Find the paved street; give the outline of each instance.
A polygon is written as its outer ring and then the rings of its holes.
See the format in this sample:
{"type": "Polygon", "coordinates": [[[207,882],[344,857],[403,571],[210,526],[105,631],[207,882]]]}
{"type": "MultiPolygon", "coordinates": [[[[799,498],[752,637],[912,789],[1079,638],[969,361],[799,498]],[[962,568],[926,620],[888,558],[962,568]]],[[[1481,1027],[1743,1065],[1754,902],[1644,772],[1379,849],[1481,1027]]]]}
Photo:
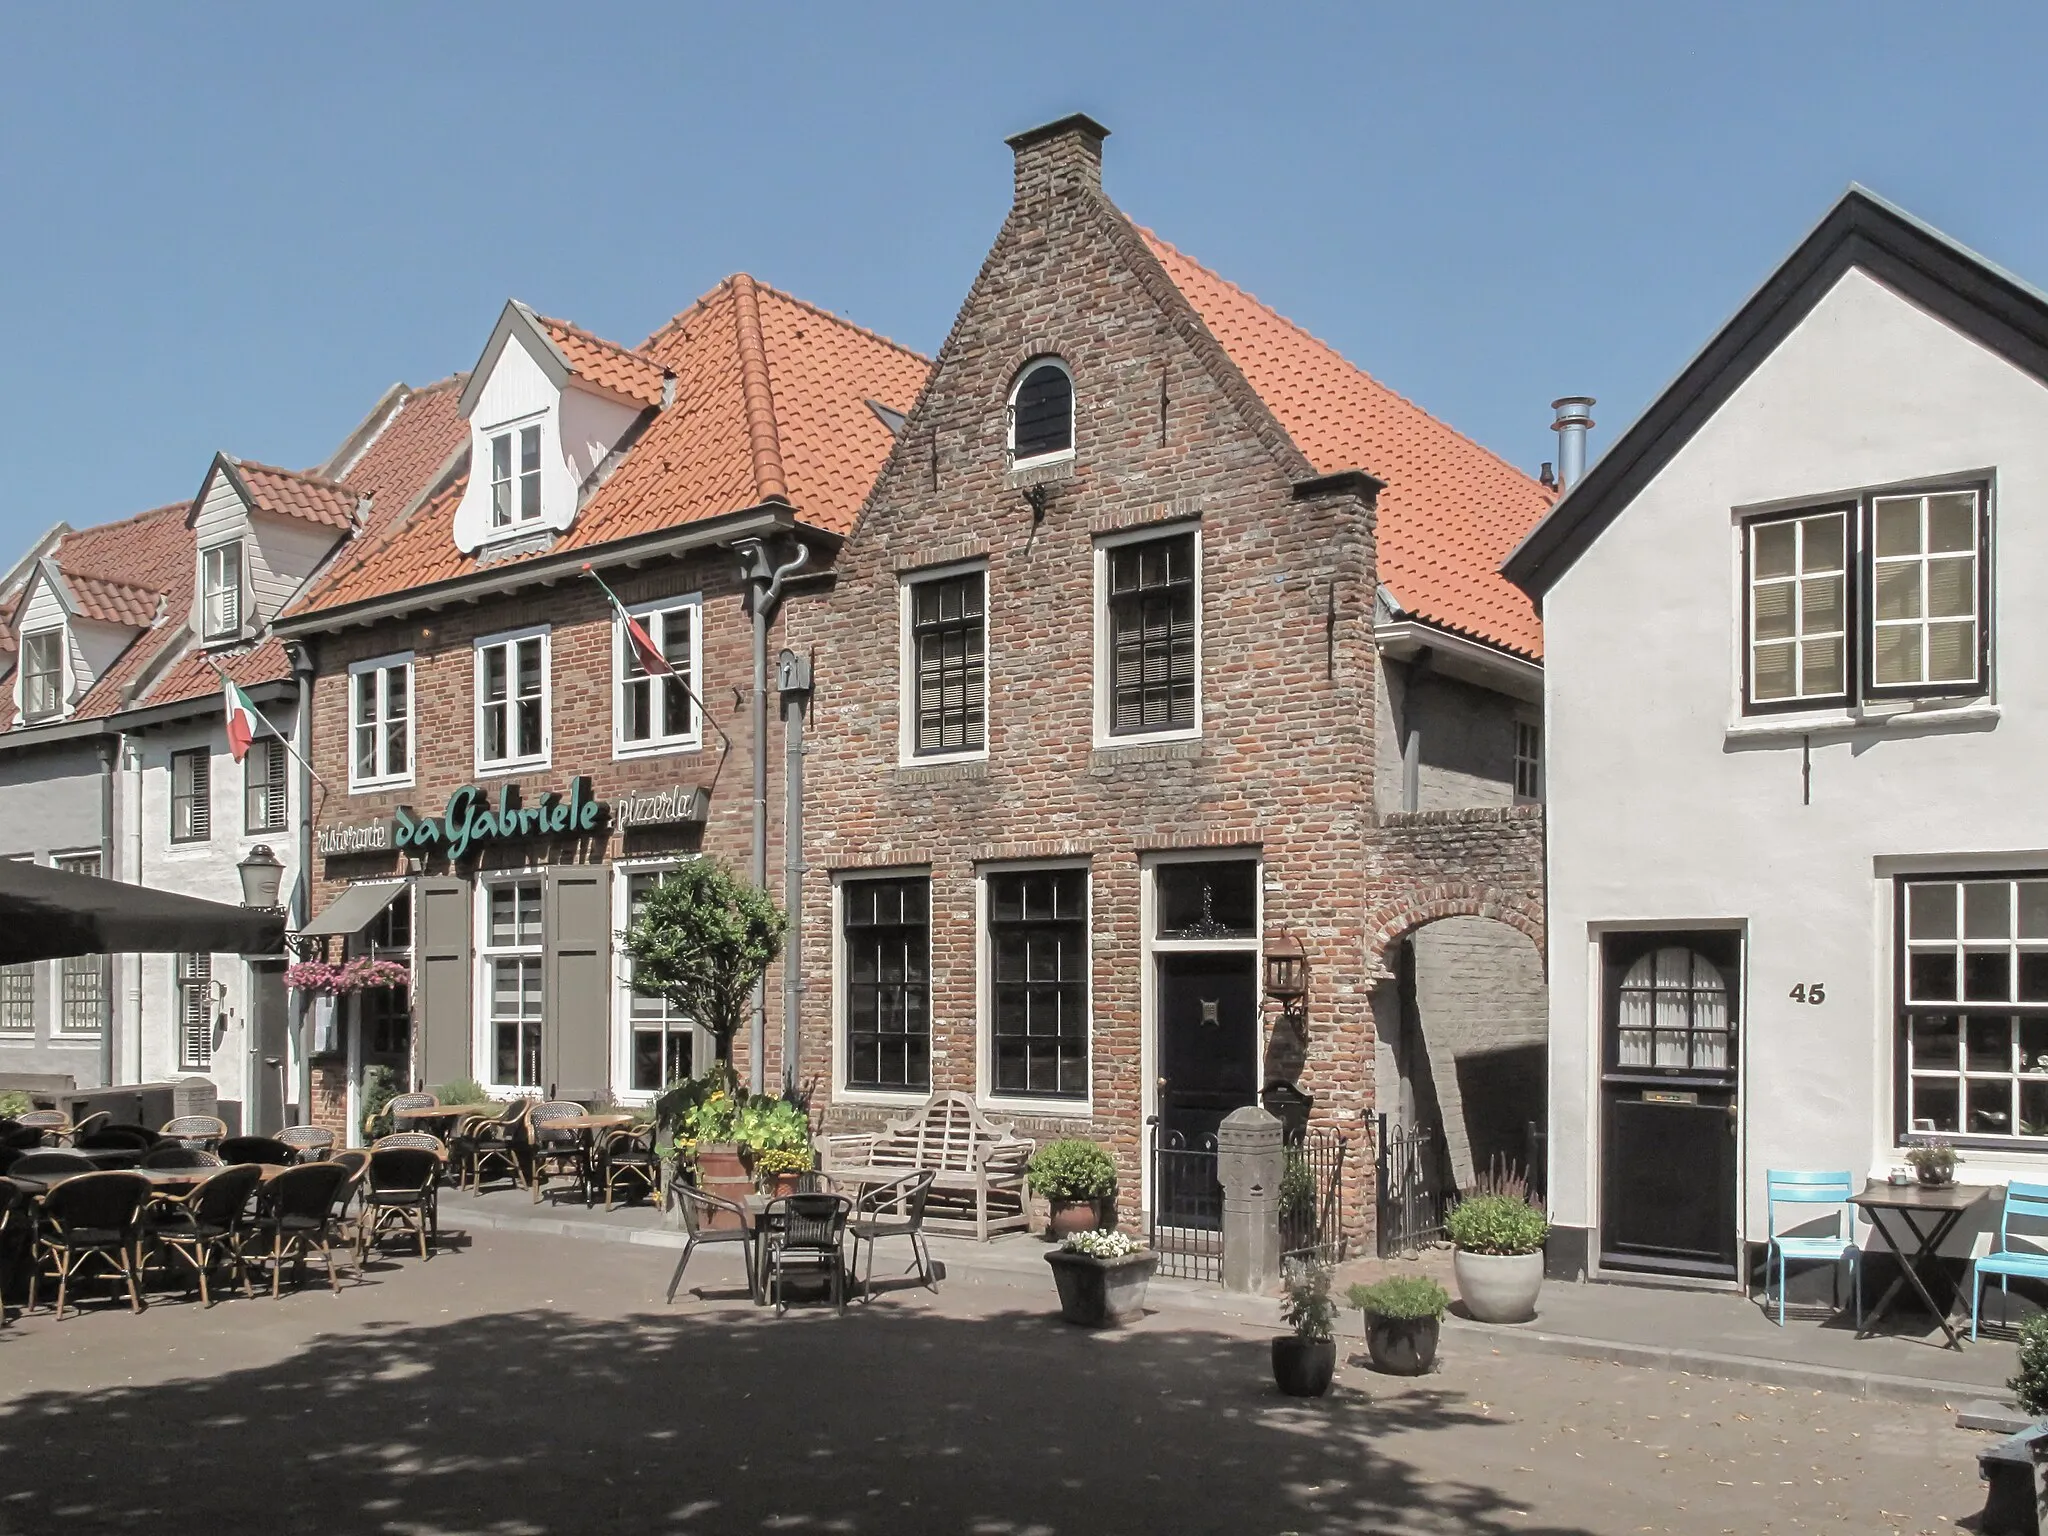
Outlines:
{"type": "Polygon", "coordinates": [[[815,1308],[778,1320],[745,1304],[734,1262],[700,1253],[690,1271],[708,1299],[662,1308],[670,1252],[482,1231],[428,1264],[388,1262],[342,1293],[227,1302],[208,1312],[168,1299],[139,1318],[104,1309],[56,1324],[45,1311],[0,1332],[0,1533],[187,1530],[448,1533],[871,1531],[1043,1536],[1101,1532],[1638,1532],[1945,1531],[1982,1508],[1973,1459],[1985,1438],[1954,1429],[1948,1412],[1517,1353],[1485,1354],[1458,1340],[1438,1375],[1408,1385],[1347,1366],[1331,1400],[1296,1404],[1272,1392],[1262,1333],[1213,1313],[1159,1312],[1124,1334],[1088,1335],[1057,1323],[1050,1284],[998,1275],[949,1279],[940,1296],[902,1290],[840,1319],[815,1308]]]}

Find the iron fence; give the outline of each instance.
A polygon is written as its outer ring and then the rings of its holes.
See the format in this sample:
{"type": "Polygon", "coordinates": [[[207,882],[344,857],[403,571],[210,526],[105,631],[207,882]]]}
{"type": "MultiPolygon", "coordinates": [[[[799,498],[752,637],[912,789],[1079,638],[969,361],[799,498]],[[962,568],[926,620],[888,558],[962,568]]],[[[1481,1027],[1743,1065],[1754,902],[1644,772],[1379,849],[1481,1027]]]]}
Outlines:
{"type": "Polygon", "coordinates": [[[1378,1116],[1378,1152],[1376,1162],[1376,1207],[1379,1256],[1385,1258],[1413,1252],[1438,1240],[1442,1235],[1444,1213],[1457,1190],[1442,1132],[1432,1125],[1390,1129],[1384,1112],[1378,1116]]]}
{"type": "Polygon", "coordinates": [[[1202,1135],[1191,1145],[1180,1132],[1163,1130],[1155,1117],[1150,1123],[1151,1201],[1149,1242],[1157,1258],[1156,1275],[1220,1283],[1222,1276],[1222,1193],[1218,1175],[1218,1153],[1215,1135],[1202,1135]]]}
{"type": "Polygon", "coordinates": [[[1341,1215],[1343,1169],[1348,1147],[1347,1139],[1336,1131],[1321,1127],[1309,1129],[1286,1145],[1280,1195],[1280,1235],[1283,1258],[1317,1258],[1333,1263],[1343,1261],[1345,1243],[1341,1215]]]}

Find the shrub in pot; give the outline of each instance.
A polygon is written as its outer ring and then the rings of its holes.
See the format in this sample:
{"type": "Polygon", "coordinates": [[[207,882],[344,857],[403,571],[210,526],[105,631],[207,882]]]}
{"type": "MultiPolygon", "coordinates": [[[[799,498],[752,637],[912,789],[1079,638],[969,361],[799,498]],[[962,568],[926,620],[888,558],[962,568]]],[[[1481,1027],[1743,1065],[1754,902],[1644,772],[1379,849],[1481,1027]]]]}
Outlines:
{"type": "Polygon", "coordinates": [[[1450,1296],[1434,1278],[1423,1276],[1393,1276],[1371,1285],[1352,1285],[1347,1294],[1348,1302],[1363,1311],[1370,1359],[1375,1370],[1396,1375],[1422,1375],[1433,1369],[1441,1320],[1450,1296]]]}
{"type": "Polygon", "coordinates": [[[779,1197],[797,1193],[801,1176],[812,1169],[814,1158],[810,1149],[765,1148],[751,1154],[752,1171],[762,1192],[779,1197]]]}
{"type": "Polygon", "coordinates": [[[1114,1327],[1143,1317],[1145,1295],[1157,1256],[1126,1234],[1090,1230],[1071,1234],[1046,1256],[1058,1288],[1063,1320],[1081,1327],[1114,1327]]]}
{"type": "Polygon", "coordinates": [[[734,1115],[733,1135],[762,1191],[780,1195],[794,1193],[798,1177],[814,1165],[808,1116],[801,1106],[786,1097],[750,1096],[740,1101],[734,1115]]]}
{"type": "Polygon", "coordinates": [[[1271,1340],[1272,1368],[1277,1387],[1288,1396],[1311,1397],[1325,1395],[1333,1377],[1336,1355],[1334,1332],[1337,1308],[1331,1294],[1332,1266],[1316,1259],[1287,1260],[1283,1266],[1284,1297],[1281,1317],[1293,1332],[1271,1340]]]}
{"type": "Polygon", "coordinates": [[[1460,1297],[1469,1313],[1477,1320],[1499,1324],[1532,1320],[1543,1277],[1543,1248],[1550,1226],[1543,1212],[1523,1199],[1503,1194],[1481,1194],[1466,1197],[1445,1217],[1445,1231],[1454,1244],[1453,1267],[1460,1297]]]}
{"type": "Polygon", "coordinates": [[[1049,1201],[1048,1235],[1055,1240],[1104,1225],[1103,1207],[1116,1191],[1116,1173],[1113,1161],[1102,1147],[1087,1139],[1073,1138],[1050,1142],[1036,1151],[1027,1166],[1031,1188],[1049,1201]]]}
{"type": "Polygon", "coordinates": [[[1912,1147],[1905,1154],[1907,1162],[1913,1167],[1920,1185],[1930,1187],[1945,1187],[1953,1183],[1957,1159],[1954,1147],[1944,1139],[1934,1137],[1912,1147]]]}

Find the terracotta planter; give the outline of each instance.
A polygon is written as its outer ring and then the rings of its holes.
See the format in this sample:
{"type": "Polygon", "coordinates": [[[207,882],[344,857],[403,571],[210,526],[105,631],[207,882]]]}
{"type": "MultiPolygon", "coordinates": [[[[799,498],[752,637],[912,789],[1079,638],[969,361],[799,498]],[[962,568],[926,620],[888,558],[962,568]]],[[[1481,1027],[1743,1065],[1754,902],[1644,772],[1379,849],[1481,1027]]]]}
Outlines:
{"type": "MultiPolygon", "coordinates": [[[[704,1191],[742,1206],[755,1191],[755,1181],[742,1156],[739,1146],[733,1143],[699,1144],[696,1150],[698,1181],[704,1191]]],[[[709,1225],[714,1230],[739,1228],[744,1224],[734,1215],[723,1211],[714,1213],[709,1225]]]]}
{"type": "Polygon", "coordinates": [[[798,1193],[800,1181],[803,1176],[802,1171],[789,1170],[775,1172],[764,1176],[763,1192],[774,1198],[786,1197],[798,1193]]]}
{"type": "Polygon", "coordinates": [[[1119,1259],[1101,1260],[1084,1254],[1056,1251],[1045,1254],[1058,1288],[1063,1320],[1078,1326],[1098,1328],[1119,1326],[1142,1317],[1147,1286],[1156,1264],[1156,1255],[1146,1250],[1119,1259]]]}
{"type": "Polygon", "coordinates": [[[1047,1234],[1051,1240],[1057,1242],[1074,1233],[1096,1229],[1103,1225],[1100,1202],[1091,1198],[1049,1198],[1047,1234]]]}
{"type": "Polygon", "coordinates": [[[1271,1340],[1272,1369],[1276,1383],[1282,1393],[1298,1397],[1317,1397],[1327,1393],[1333,1377],[1336,1359],[1335,1339],[1305,1339],[1292,1335],[1282,1335],[1271,1340]]]}
{"type": "Polygon", "coordinates": [[[1428,1373],[1433,1368],[1439,1337],[1440,1319],[1435,1317],[1413,1318],[1382,1318],[1369,1313],[1365,1317],[1368,1352],[1374,1369],[1386,1374],[1414,1376],[1428,1373]]]}
{"type": "Polygon", "coordinates": [[[1533,1320],[1544,1273],[1544,1256],[1542,1252],[1518,1255],[1486,1255],[1455,1248],[1453,1256],[1454,1273],[1460,1298],[1475,1320],[1492,1323],[1518,1323],[1533,1320]]]}

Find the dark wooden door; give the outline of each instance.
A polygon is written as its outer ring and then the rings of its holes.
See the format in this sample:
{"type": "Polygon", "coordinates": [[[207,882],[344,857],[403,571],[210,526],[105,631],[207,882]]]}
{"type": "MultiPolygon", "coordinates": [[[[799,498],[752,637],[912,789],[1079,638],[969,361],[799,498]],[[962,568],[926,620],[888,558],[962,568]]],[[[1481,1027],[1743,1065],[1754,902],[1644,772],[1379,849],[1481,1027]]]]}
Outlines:
{"type": "Polygon", "coordinates": [[[270,1135],[283,1127],[287,1092],[286,1075],[289,1070],[289,1012],[282,964],[251,962],[249,970],[251,1032],[254,1048],[254,1080],[249,1088],[247,1134],[270,1135]]]}
{"type": "Polygon", "coordinates": [[[1215,1137],[1222,1120],[1233,1110],[1256,1102],[1259,1014],[1256,955],[1233,953],[1178,953],[1158,956],[1158,1134],[1160,1153],[1154,1199],[1166,1219],[1193,1226],[1215,1226],[1220,1220],[1221,1190],[1215,1176],[1215,1137]]]}

